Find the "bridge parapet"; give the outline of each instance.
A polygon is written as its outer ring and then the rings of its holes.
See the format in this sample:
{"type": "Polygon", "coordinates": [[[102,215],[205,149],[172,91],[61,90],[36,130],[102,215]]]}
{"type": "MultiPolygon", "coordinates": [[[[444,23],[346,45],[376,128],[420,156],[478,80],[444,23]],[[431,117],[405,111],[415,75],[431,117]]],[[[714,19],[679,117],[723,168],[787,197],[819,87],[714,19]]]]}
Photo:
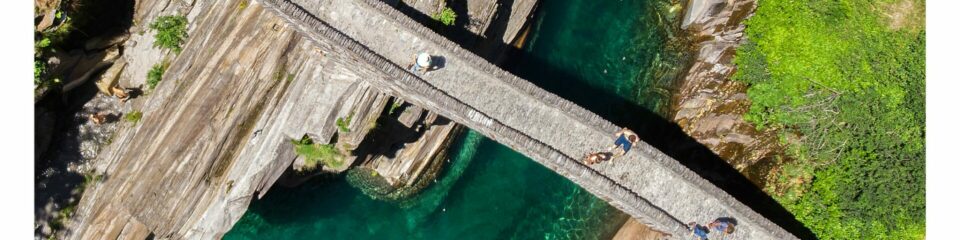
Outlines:
{"type": "MultiPolygon", "coordinates": [[[[726,214],[739,220],[738,233],[727,238],[734,239],[794,239],[795,237],[761,216],[681,164],[648,144],[638,144],[639,151],[634,151],[617,161],[590,167],[564,152],[578,152],[568,149],[564,151],[532,135],[549,136],[535,126],[513,126],[462,100],[462,96],[449,92],[416,75],[412,74],[397,64],[397,60],[384,56],[312,14],[298,5],[285,0],[262,0],[264,7],[276,12],[309,39],[321,45],[333,43],[341,57],[357,63],[369,65],[386,77],[365,79],[383,92],[396,96],[462,124],[516,150],[569,179],[595,195],[657,230],[683,236],[688,232],[683,222],[726,214]],[[661,179],[673,181],[658,187],[649,186],[661,179]],[[704,198],[702,207],[696,204],[702,201],[693,198],[704,198]]],[[[507,85],[546,106],[550,110],[530,111],[525,114],[545,114],[534,117],[545,117],[557,112],[567,117],[556,121],[556,126],[541,126],[550,127],[585,126],[578,131],[590,136],[603,136],[581,143],[566,142],[564,146],[580,144],[584,146],[601,146],[613,141],[610,133],[620,129],[608,121],[571,102],[539,88],[524,80],[502,70],[431,31],[377,0],[356,0],[382,14],[383,19],[376,19],[408,30],[438,48],[453,54],[461,68],[479,69],[485,76],[458,76],[479,81],[496,81],[507,85]]],[[[349,0],[336,0],[332,3],[357,4],[349,0]]],[[[486,109],[500,109],[495,106],[486,105],[486,109]]],[[[509,113],[497,112],[501,117],[509,113]]],[[[565,140],[550,139],[555,143],[565,140]]],[[[493,104],[497,103],[476,102],[480,104],[493,104]]],[[[556,132],[564,129],[547,129],[556,132]]],[[[507,119],[516,123],[517,119],[507,119]]],[[[495,95],[499,93],[481,93],[495,95]]]]}

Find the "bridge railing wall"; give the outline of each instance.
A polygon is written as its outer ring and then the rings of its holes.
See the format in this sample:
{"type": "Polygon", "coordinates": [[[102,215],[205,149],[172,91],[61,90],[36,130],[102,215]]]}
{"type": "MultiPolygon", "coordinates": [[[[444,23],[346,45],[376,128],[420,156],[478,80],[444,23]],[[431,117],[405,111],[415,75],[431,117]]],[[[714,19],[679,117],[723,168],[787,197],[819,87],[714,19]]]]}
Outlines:
{"type": "MultiPolygon", "coordinates": [[[[505,125],[442,91],[371,50],[362,44],[323,22],[301,7],[286,0],[259,0],[266,8],[278,12],[280,17],[289,22],[312,41],[320,43],[325,39],[336,43],[341,49],[353,54],[374,67],[387,77],[365,79],[381,91],[399,97],[458,122],[518,151],[571,180],[595,195],[657,230],[681,235],[687,232],[685,225],[680,221],[621,184],[551,147],[515,129],[505,125]]],[[[424,39],[430,40],[456,54],[460,58],[525,93],[535,97],[545,104],[561,110],[600,131],[615,132],[619,127],[578,105],[540,88],[525,80],[503,70],[415,22],[395,9],[376,0],[356,0],[364,3],[414,32],[424,39]]],[[[795,237],[747,207],[725,192],[650,145],[641,142],[638,146],[642,152],[686,181],[712,196],[738,214],[741,219],[753,222],[780,239],[795,239],[795,237]]]]}

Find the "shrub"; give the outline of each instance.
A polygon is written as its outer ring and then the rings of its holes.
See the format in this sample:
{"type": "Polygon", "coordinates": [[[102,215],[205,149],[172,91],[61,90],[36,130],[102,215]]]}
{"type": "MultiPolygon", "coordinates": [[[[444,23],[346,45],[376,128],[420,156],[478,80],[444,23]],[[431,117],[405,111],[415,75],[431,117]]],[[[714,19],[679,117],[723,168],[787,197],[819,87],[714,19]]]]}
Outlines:
{"type": "Polygon", "coordinates": [[[149,89],[154,89],[162,79],[164,73],[166,68],[166,64],[158,63],[153,66],[150,70],[147,75],[147,79],[146,83],[147,83],[149,89]]]}
{"type": "Polygon", "coordinates": [[[449,7],[445,7],[442,11],[433,16],[433,19],[439,21],[444,25],[448,26],[453,25],[457,17],[456,13],[450,8],[449,7]]]}
{"type": "Polygon", "coordinates": [[[350,132],[349,126],[352,119],[353,113],[350,113],[345,119],[343,118],[339,118],[336,120],[336,124],[340,130],[341,132],[348,133],[350,132]]]}
{"type": "Polygon", "coordinates": [[[143,113],[140,111],[135,110],[129,113],[124,116],[125,121],[129,122],[133,124],[136,124],[141,120],[143,113]]]}
{"type": "Polygon", "coordinates": [[[154,46],[157,47],[164,48],[172,50],[176,53],[180,53],[182,49],[181,46],[185,41],[188,36],[186,29],[187,24],[187,20],[184,16],[174,15],[170,15],[166,16],[159,16],[149,27],[157,32],[155,35],[155,39],[154,46]]]}
{"type": "Polygon", "coordinates": [[[335,144],[316,144],[310,137],[305,135],[302,139],[292,141],[295,147],[295,152],[299,155],[303,157],[305,161],[304,170],[316,169],[318,163],[328,167],[337,168],[342,166],[346,156],[336,149],[335,144]]]}

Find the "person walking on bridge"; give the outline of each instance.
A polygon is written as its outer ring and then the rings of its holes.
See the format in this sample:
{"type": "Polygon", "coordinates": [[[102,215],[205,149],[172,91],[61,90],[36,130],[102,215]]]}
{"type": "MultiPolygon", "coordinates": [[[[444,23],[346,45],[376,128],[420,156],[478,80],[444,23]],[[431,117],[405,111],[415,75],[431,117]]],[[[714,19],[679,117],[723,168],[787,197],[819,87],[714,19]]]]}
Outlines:
{"type": "Polygon", "coordinates": [[[639,142],[639,136],[634,132],[626,128],[624,128],[616,133],[617,138],[614,143],[614,146],[608,149],[609,152],[613,152],[615,157],[619,157],[624,155],[635,145],[639,142]]]}

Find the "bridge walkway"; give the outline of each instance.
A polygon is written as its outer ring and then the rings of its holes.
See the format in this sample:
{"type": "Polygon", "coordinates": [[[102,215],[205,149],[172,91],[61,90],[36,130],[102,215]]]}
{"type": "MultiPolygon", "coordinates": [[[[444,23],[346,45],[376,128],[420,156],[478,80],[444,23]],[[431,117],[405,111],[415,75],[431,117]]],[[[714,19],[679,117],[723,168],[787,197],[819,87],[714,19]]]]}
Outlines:
{"type": "Polygon", "coordinates": [[[583,165],[578,161],[587,153],[608,147],[613,143],[617,126],[578,106],[500,69],[424,27],[392,8],[376,0],[293,0],[261,0],[266,7],[275,11],[315,42],[339,42],[344,52],[330,54],[353,54],[357,65],[374,65],[390,79],[366,79],[383,90],[456,121],[520,152],[571,180],[592,193],[655,229],[682,237],[688,233],[683,223],[691,221],[706,222],[718,217],[731,217],[739,221],[737,232],[725,239],[786,239],[794,237],[680,164],[648,144],[642,143],[624,157],[592,166],[583,165]],[[419,51],[443,57],[441,69],[416,77],[404,69],[419,51]]]}

